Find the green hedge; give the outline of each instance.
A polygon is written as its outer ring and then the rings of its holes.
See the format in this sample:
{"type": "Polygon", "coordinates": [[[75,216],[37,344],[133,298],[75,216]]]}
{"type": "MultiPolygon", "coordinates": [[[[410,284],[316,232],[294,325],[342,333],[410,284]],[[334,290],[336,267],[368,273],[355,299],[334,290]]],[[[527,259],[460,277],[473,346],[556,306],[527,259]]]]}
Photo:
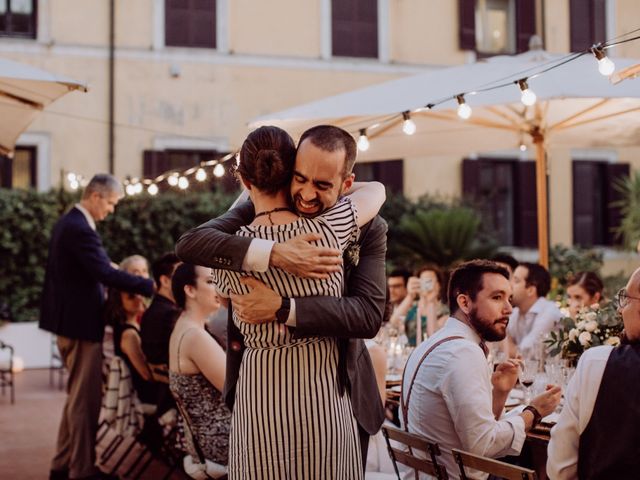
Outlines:
{"type": "MultiPolygon", "coordinates": [[[[7,304],[13,321],[29,321],[38,319],[40,294],[44,277],[50,233],[55,223],[62,214],[78,200],[78,196],[60,191],[41,193],[32,191],[0,189],[0,293],[0,306],[7,304]]],[[[225,211],[233,201],[235,195],[208,192],[198,193],[175,193],[167,192],[154,197],[144,195],[125,198],[119,204],[114,215],[97,225],[106,249],[113,261],[118,262],[128,255],[141,254],[151,260],[168,250],[173,250],[175,240],[185,231],[225,211]]]]}

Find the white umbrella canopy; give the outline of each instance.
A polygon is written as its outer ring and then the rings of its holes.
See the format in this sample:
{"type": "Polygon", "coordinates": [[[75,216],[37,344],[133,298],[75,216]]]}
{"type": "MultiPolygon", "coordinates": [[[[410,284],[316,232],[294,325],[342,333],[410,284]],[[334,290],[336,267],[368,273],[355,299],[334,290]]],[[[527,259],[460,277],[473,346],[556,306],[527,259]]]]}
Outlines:
{"type": "Polygon", "coordinates": [[[0,154],[7,155],[13,152],[18,136],[32,123],[38,113],[54,101],[70,91],[75,90],[87,91],[86,86],[74,80],[51,73],[34,67],[9,60],[0,58],[0,154]]]}
{"type": "MultiPolygon", "coordinates": [[[[548,264],[546,169],[545,146],[551,144],[576,148],[640,146],[640,80],[630,80],[613,86],[607,77],[599,74],[596,59],[590,54],[579,56],[567,63],[535,76],[544,70],[568,60],[568,56],[553,55],[541,50],[533,50],[516,56],[500,56],[470,64],[442,69],[395,80],[327,98],[257,118],[249,124],[253,127],[270,124],[280,126],[295,136],[311,126],[323,123],[338,125],[357,135],[365,127],[371,145],[367,151],[358,153],[361,161],[400,157],[472,153],[514,148],[523,142],[536,145],[539,249],[541,263],[548,264]],[[517,81],[528,78],[528,86],[537,96],[537,103],[526,108],[520,101],[521,93],[517,81]],[[458,117],[456,95],[464,93],[465,102],[473,109],[472,116],[465,121],[458,117]],[[416,126],[416,133],[409,136],[402,132],[402,111],[410,111],[416,126]],[[483,91],[510,82],[514,85],[483,91]],[[436,103],[431,109],[420,108],[436,103]]],[[[615,59],[616,69],[637,65],[638,59],[615,59]]]]}

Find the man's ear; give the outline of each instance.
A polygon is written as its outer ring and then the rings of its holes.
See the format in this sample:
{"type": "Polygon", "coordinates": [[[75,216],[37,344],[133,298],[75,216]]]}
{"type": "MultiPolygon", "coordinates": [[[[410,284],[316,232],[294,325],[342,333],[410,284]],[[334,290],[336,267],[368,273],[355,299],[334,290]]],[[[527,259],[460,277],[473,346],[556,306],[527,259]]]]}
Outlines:
{"type": "Polygon", "coordinates": [[[355,179],[355,175],[351,172],[343,181],[342,191],[344,195],[345,194],[350,190],[353,185],[355,179]]]}
{"type": "Polygon", "coordinates": [[[465,294],[459,293],[456,298],[458,306],[464,313],[468,315],[471,309],[470,300],[469,296],[465,294]]]}
{"type": "Polygon", "coordinates": [[[169,289],[170,291],[171,289],[171,279],[169,276],[165,275],[161,275],[160,277],[160,281],[161,287],[164,287],[169,289]]]}

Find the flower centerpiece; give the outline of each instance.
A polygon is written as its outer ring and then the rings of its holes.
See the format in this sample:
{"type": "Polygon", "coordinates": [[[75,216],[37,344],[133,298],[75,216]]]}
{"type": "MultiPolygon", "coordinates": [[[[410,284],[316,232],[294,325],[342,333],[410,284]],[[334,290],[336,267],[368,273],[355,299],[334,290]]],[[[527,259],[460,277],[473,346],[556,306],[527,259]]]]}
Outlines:
{"type": "Polygon", "coordinates": [[[575,319],[571,318],[568,314],[560,320],[560,328],[550,333],[547,342],[549,355],[554,356],[558,355],[576,365],[578,360],[586,349],[600,345],[610,345],[615,346],[620,344],[620,338],[623,328],[622,320],[613,302],[609,302],[601,306],[597,304],[582,308],[577,314],[575,319]]]}

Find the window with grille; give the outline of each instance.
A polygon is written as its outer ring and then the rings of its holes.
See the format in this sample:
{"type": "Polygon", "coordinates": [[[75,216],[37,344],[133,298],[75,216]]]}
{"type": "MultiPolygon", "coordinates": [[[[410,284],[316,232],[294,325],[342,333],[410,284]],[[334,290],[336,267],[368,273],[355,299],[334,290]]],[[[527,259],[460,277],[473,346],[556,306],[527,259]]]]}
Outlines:
{"type": "Polygon", "coordinates": [[[37,4],[36,0],[0,0],[0,37],[6,37],[29,38],[36,39],[37,15],[37,4]]]}

